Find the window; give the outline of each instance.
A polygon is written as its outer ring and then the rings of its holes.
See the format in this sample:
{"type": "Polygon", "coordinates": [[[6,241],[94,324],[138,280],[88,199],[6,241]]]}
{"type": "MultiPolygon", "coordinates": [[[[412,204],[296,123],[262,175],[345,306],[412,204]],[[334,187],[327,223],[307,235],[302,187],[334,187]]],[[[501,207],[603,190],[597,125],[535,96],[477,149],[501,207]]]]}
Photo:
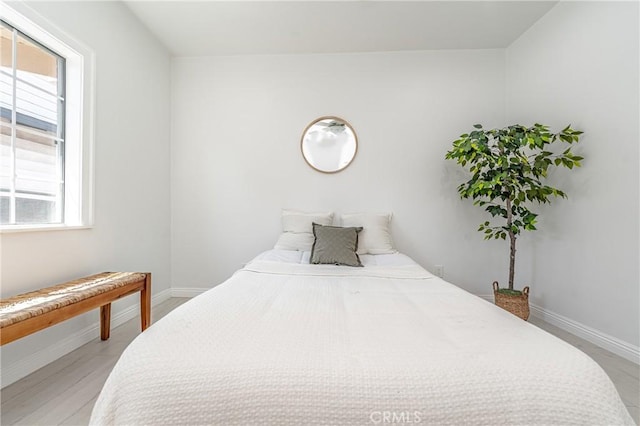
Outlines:
{"type": "Polygon", "coordinates": [[[0,21],[1,50],[0,79],[0,221],[3,225],[22,224],[64,224],[64,145],[65,101],[64,85],[65,79],[65,59],[24,34],[4,21],[0,21]]]}
{"type": "MultiPolygon", "coordinates": [[[[90,225],[91,216],[91,180],[93,53],[85,47],[42,20],[37,24],[27,18],[30,11],[27,7],[24,14],[3,5],[0,26],[0,227],[2,231],[90,225]]],[[[19,9],[25,6],[16,4],[19,9]]]]}

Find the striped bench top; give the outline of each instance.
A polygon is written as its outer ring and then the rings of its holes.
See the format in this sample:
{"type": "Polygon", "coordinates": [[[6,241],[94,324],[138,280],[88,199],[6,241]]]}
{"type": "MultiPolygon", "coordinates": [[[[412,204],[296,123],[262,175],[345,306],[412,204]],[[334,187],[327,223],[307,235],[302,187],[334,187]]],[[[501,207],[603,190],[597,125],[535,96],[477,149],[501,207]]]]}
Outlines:
{"type": "Polygon", "coordinates": [[[0,300],[0,329],[14,324],[84,300],[115,289],[134,283],[145,280],[147,274],[134,272],[105,272],[64,283],[0,300]]]}

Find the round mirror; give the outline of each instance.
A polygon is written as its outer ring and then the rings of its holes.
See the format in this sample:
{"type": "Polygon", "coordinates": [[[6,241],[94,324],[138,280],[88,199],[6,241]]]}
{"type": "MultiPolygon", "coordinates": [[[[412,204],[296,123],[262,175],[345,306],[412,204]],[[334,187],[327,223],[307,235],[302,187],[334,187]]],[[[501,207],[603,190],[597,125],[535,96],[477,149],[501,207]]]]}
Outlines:
{"type": "Polygon", "coordinates": [[[304,159],[311,167],[318,171],[325,173],[336,173],[346,168],[353,160],[357,151],[357,137],[352,127],[344,120],[337,117],[327,116],[315,120],[307,126],[303,133],[301,143],[301,148],[304,159]]]}

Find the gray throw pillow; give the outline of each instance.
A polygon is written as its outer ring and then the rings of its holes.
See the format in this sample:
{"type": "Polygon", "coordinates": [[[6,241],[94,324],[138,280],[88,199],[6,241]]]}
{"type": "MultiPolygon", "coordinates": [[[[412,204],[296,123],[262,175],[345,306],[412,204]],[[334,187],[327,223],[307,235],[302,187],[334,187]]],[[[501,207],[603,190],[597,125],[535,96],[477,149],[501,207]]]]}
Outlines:
{"type": "Polygon", "coordinates": [[[311,253],[310,263],[315,264],[331,264],[362,267],[358,254],[356,253],[358,245],[358,233],[364,228],[360,227],[345,227],[325,226],[313,223],[313,233],[315,238],[311,253]]]}

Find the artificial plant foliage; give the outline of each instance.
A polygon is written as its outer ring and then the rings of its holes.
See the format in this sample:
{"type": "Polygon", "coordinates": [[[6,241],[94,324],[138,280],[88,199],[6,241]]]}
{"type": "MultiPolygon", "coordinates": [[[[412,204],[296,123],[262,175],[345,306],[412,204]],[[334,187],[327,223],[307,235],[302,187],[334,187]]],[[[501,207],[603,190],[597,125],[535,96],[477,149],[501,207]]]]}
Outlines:
{"type": "Polygon", "coordinates": [[[501,223],[496,225],[489,221],[480,224],[478,231],[483,232],[485,239],[510,239],[509,285],[508,289],[513,290],[516,243],[517,238],[523,230],[536,230],[536,219],[538,214],[530,210],[534,204],[549,203],[553,197],[567,197],[560,189],[544,184],[550,169],[561,166],[570,169],[581,166],[582,157],[572,154],[571,145],[577,143],[582,132],[568,126],[558,133],[551,133],[547,125],[535,124],[531,127],[512,125],[504,128],[485,130],[480,124],[476,124],[473,131],[463,134],[454,142],[451,150],[447,152],[445,158],[454,160],[471,173],[471,178],[457,187],[461,198],[471,198],[475,205],[481,206],[495,218],[501,218],[501,223]],[[558,146],[563,143],[570,145],[561,152],[558,146]]]}

